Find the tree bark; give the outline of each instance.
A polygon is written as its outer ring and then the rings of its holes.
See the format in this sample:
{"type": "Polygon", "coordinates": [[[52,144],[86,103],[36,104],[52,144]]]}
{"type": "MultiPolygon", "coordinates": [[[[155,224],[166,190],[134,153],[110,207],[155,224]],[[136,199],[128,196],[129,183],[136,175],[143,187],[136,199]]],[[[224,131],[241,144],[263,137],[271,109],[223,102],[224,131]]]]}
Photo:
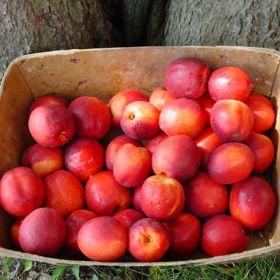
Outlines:
{"type": "Polygon", "coordinates": [[[127,0],[124,6],[126,11],[124,15],[124,21],[129,23],[128,27],[129,31],[125,33],[129,45],[133,45],[137,44],[144,45],[224,45],[253,46],[280,49],[280,0],[210,0],[167,0],[169,1],[151,0],[131,1],[127,0]],[[136,36],[136,40],[131,39],[138,29],[142,36],[136,36]]]}
{"type": "MultiPolygon", "coordinates": [[[[280,0],[267,0],[265,1],[259,0],[189,0],[182,1],[178,0],[169,0],[166,6],[166,13],[164,34],[161,40],[154,43],[166,45],[226,45],[253,46],[280,49],[280,0]]],[[[151,44],[151,41],[146,42],[151,44]]]]}
{"type": "Polygon", "coordinates": [[[166,0],[123,0],[122,9],[124,44],[127,46],[138,46],[145,45],[149,42],[151,45],[154,42],[160,41],[162,38],[164,27],[165,8],[166,0]]]}
{"type": "Polygon", "coordinates": [[[122,13],[124,34],[125,38],[124,43],[128,46],[141,45],[144,37],[147,20],[148,21],[150,0],[123,0],[122,13]]]}
{"type": "Polygon", "coordinates": [[[121,39],[121,34],[118,26],[112,24],[116,12],[118,12],[118,5],[116,0],[108,0],[104,1],[100,0],[46,0],[42,1],[24,0],[0,0],[0,40],[1,44],[0,53],[0,79],[8,63],[17,56],[28,53],[62,49],[78,48],[107,47],[116,46],[120,45],[121,39]],[[110,11],[110,6],[115,8],[110,11]]]}
{"type": "Polygon", "coordinates": [[[280,49],[280,0],[274,0],[175,0],[47,0],[43,1],[21,0],[0,0],[0,79],[8,63],[14,58],[22,54],[36,52],[61,49],[103,47],[151,45],[236,45],[264,47],[280,49]]]}

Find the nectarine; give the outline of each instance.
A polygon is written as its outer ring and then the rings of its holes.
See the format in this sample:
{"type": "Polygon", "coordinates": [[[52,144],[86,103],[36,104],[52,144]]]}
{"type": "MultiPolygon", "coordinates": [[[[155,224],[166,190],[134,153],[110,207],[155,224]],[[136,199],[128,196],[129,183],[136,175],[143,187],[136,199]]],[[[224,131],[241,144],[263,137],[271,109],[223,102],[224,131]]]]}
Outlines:
{"type": "Polygon", "coordinates": [[[191,214],[187,213],[182,213],[177,219],[172,222],[167,225],[169,225],[170,241],[170,246],[168,252],[173,256],[177,257],[181,257],[186,256],[194,252],[198,246],[201,238],[201,225],[199,221],[196,217],[191,214]]]}
{"type": "Polygon", "coordinates": [[[21,247],[24,251],[28,253],[41,255],[48,256],[55,256],[59,251],[63,244],[65,236],[65,224],[63,220],[59,214],[53,209],[47,208],[38,208],[25,217],[20,227],[19,236],[19,242],[21,247]]]}
{"type": "Polygon", "coordinates": [[[176,95],[177,98],[185,97],[190,98],[197,98],[204,94],[206,90],[208,81],[210,74],[210,70],[208,66],[201,60],[196,58],[188,57],[184,57],[173,60],[168,66],[166,72],[164,84],[166,89],[170,92],[176,95]]]}
{"type": "Polygon", "coordinates": [[[91,176],[86,185],[85,191],[86,201],[88,208],[96,213],[100,215],[113,215],[119,211],[125,209],[129,207],[131,202],[131,194],[129,190],[118,183],[114,177],[112,171],[102,171],[92,176],[91,176]]]}
{"type": "Polygon", "coordinates": [[[202,247],[206,254],[210,256],[218,256],[242,252],[246,250],[249,240],[249,236],[248,236],[240,223],[230,216],[226,215],[217,215],[210,218],[204,223],[202,231],[202,239],[201,243],[202,247]]]}
{"type": "Polygon", "coordinates": [[[130,143],[136,146],[141,146],[141,143],[133,139],[132,139],[126,135],[121,135],[116,137],[108,144],[105,155],[106,167],[109,169],[107,170],[112,170],[113,166],[114,159],[117,152],[120,147],[125,144],[130,143]]]}
{"type": "Polygon", "coordinates": [[[161,142],[157,147],[153,154],[152,159],[152,165],[154,173],[160,175],[165,175],[168,177],[174,178],[180,181],[180,182],[184,182],[193,176],[194,176],[198,169],[200,164],[201,156],[200,152],[194,141],[189,137],[185,135],[178,135],[174,136],[171,136],[161,142]]]}
{"type": "Polygon", "coordinates": [[[243,101],[248,97],[251,91],[252,87],[252,81],[249,75],[242,69],[238,67],[229,66],[225,67],[219,68],[212,73],[209,80],[208,84],[208,88],[211,98],[216,101],[223,99],[231,99],[243,101]]]}
{"type": "Polygon", "coordinates": [[[154,107],[160,111],[162,110],[164,106],[171,102],[172,100],[176,99],[176,96],[173,94],[169,92],[164,88],[162,87],[158,87],[160,88],[156,88],[152,93],[149,99],[149,101],[154,107]]]}
{"type": "Polygon", "coordinates": [[[124,90],[117,93],[110,99],[109,103],[109,107],[111,111],[112,115],[112,123],[119,128],[121,117],[125,107],[130,103],[131,103],[135,101],[144,101],[148,102],[149,98],[142,92],[138,90],[130,89],[126,89],[128,90],[124,90]]]}
{"type": "Polygon", "coordinates": [[[150,139],[156,136],[160,132],[159,125],[159,111],[151,104],[145,101],[134,101],[126,106],[121,117],[120,125],[125,134],[134,139],[139,140],[145,140],[150,139]]]}
{"type": "Polygon", "coordinates": [[[67,250],[73,254],[77,254],[81,253],[79,248],[78,246],[77,239],[78,233],[83,224],[84,224],[88,221],[98,216],[93,212],[88,210],[82,209],[72,212],[71,215],[65,220],[66,232],[64,245],[67,250]]]}
{"type": "Polygon", "coordinates": [[[254,122],[254,118],[252,112],[248,106],[244,103],[240,101],[236,100],[220,100],[213,106],[210,118],[211,126],[213,130],[217,135],[222,142],[241,142],[245,140],[249,135],[252,131],[254,122]]]}
{"type": "Polygon", "coordinates": [[[161,133],[159,134],[155,137],[149,141],[146,147],[149,151],[153,154],[153,153],[156,149],[159,143],[160,143],[165,139],[168,137],[165,133],[161,133]]]}
{"type": "Polygon", "coordinates": [[[108,132],[110,128],[111,124],[111,117],[109,109],[104,102],[97,98],[89,96],[83,96],[77,98],[69,104],[69,110],[73,115],[75,119],[76,127],[76,134],[81,137],[88,137],[96,139],[100,139],[104,137],[108,132]]]}
{"type": "Polygon", "coordinates": [[[195,101],[187,98],[181,98],[172,101],[161,110],[159,121],[159,125],[162,131],[166,133],[168,136],[179,135],[185,135],[189,136],[193,138],[199,134],[206,124],[207,120],[207,114],[205,110],[195,101]]]}
{"type": "Polygon", "coordinates": [[[211,179],[207,172],[199,172],[186,184],[185,189],[186,209],[195,215],[200,218],[207,218],[219,214],[223,214],[227,210],[228,206],[228,193],[227,188],[223,184],[217,183],[211,179]]]}
{"type": "Polygon", "coordinates": [[[65,150],[65,164],[67,169],[81,180],[81,181],[86,182],[90,177],[98,172],[103,168],[105,159],[104,150],[100,143],[93,139],[87,138],[77,138],[67,146],[65,150]]]}
{"type": "Polygon", "coordinates": [[[170,238],[169,233],[166,227],[161,224],[158,220],[151,218],[145,218],[138,221],[132,225],[129,229],[129,236],[128,249],[132,256],[141,261],[149,262],[156,261],[160,260],[168,249],[170,244],[170,238]]]}
{"type": "Polygon", "coordinates": [[[132,203],[135,209],[139,211],[143,212],[141,206],[141,186],[134,188],[133,192],[132,203]]]}
{"type": "Polygon", "coordinates": [[[184,207],[185,198],[184,191],[182,186],[176,179],[167,177],[163,175],[155,175],[146,179],[141,188],[141,207],[143,212],[149,217],[158,219],[162,221],[170,221],[175,219],[179,216],[182,211],[184,207]]]}
{"type": "Polygon", "coordinates": [[[139,220],[144,218],[145,217],[143,213],[138,211],[134,209],[124,209],[114,215],[113,217],[119,221],[127,230],[136,222],[139,220]]]}
{"type": "Polygon", "coordinates": [[[213,150],[215,150],[218,146],[222,144],[222,142],[218,137],[213,131],[211,128],[207,128],[203,130],[194,140],[198,147],[201,152],[202,156],[201,165],[203,168],[206,168],[208,163],[209,156],[213,150]]]}
{"type": "Polygon", "coordinates": [[[44,147],[39,144],[35,144],[26,149],[22,157],[22,165],[25,166],[31,167],[35,173],[41,177],[44,177],[48,175],[57,170],[63,169],[64,163],[64,157],[61,148],[56,148],[52,149],[44,147]]]}
{"type": "Polygon", "coordinates": [[[273,125],[275,120],[275,112],[273,108],[273,106],[270,100],[266,97],[260,94],[254,93],[253,93],[249,95],[249,96],[245,101],[245,102],[249,107],[253,113],[254,118],[254,122],[253,131],[256,132],[261,133],[265,132],[270,129],[273,125]]]}
{"type": "Polygon", "coordinates": [[[152,170],[151,163],[152,159],[151,154],[146,148],[142,147],[138,147],[132,144],[128,143],[119,148],[114,160],[113,165],[113,173],[118,183],[126,187],[136,187],[141,186],[144,181],[150,174],[152,170]]]}
{"type": "Polygon", "coordinates": [[[73,137],[75,133],[75,125],[74,118],[71,112],[63,106],[59,105],[46,105],[38,107],[31,112],[28,123],[29,130],[31,134],[35,141],[43,146],[50,148],[55,148],[63,145],[69,142],[73,137]]]}
{"type": "Polygon", "coordinates": [[[18,217],[25,216],[37,208],[39,208],[43,202],[45,190],[43,183],[40,177],[36,175],[34,171],[29,168],[25,167],[17,167],[8,171],[2,176],[0,184],[0,199],[2,208],[10,214],[18,217]]]}
{"type": "Polygon", "coordinates": [[[10,230],[11,238],[12,242],[17,249],[21,249],[21,247],[19,241],[19,232],[21,224],[22,224],[23,218],[20,218],[16,220],[12,225],[10,230]]]}
{"type": "Polygon", "coordinates": [[[86,222],[81,228],[78,234],[77,240],[79,248],[83,254],[92,260],[106,262],[116,260],[124,256],[127,248],[127,231],[123,225],[118,221],[112,217],[103,216],[101,217],[97,217],[86,222]]]}
{"type": "Polygon", "coordinates": [[[207,112],[207,125],[211,124],[210,123],[210,115],[213,107],[215,103],[213,99],[208,95],[210,94],[205,94],[203,95],[197,99],[196,100],[201,107],[207,112]]]}
{"type": "Polygon", "coordinates": [[[265,135],[253,132],[244,142],[244,144],[248,145],[252,150],[254,154],[255,158],[254,169],[252,170],[256,173],[261,173],[268,169],[268,168],[271,164],[274,158],[275,152],[274,146],[271,140],[265,135]]]}
{"type": "Polygon", "coordinates": [[[45,95],[47,96],[42,96],[35,99],[32,103],[29,109],[29,111],[28,115],[30,115],[32,111],[36,108],[40,106],[46,105],[57,104],[55,105],[60,105],[66,108],[68,106],[68,102],[63,98],[59,96],[53,95],[45,95]]]}
{"type": "Polygon", "coordinates": [[[229,206],[231,215],[242,224],[247,228],[251,230],[255,230],[260,228],[266,225],[271,219],[274,213],[276,205],[276,198],[271,186],[263,179],[255,176],[251,176],[240,182],[233,185],[230,194],[229,206]]]}
{"type": "Polygon", "coordinates": [[[232,184],[241,181],[250,175],[253,170],[255,157],[252,151],[249,147],[244,144],[240,143],[231,143],[233,142],[223,144],[214,150],[210,155],[207,166],[208,172],[211,178],[218,183],[225,184],[232,184]]]}
{"type": "Polygon", "coordinates": [[[58,170],[49,175],[44,179],[45,189],[45,198],[44,203],[45,207],[52,208],[56,210],[58,214],[59,214],[64,218],[70,215],[73,211],[84,208],[85,198],[84,190],[79,180],[71,173],[67,171],[63,170],[58,170]]]}

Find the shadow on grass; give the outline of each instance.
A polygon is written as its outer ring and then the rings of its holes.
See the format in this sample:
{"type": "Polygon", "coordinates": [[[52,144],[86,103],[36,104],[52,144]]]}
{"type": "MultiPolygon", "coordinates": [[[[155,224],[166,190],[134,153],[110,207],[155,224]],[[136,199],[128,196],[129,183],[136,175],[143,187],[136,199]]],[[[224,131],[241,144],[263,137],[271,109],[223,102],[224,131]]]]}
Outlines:
{"type": "Polygon", "coordinates": [[[179,279],[198,280],[203,279],[228,280],[226,279],[241,280],[245,279],[254,280],[262,280],[266,279],[273,280],[280,279],[280,256],[269,257],[232,264],[219,265],[195,266],[156,267],[142,267],[138,268],[116,267],[82,267],[76,266],[72,267],[60,266],[54,266],[37,262],[25,261],[8,258],[2,258],[0,264],[0,280],[17,279],[64,280],[64,279],[71,280],[80,279],[101,280],[105,279],[120,280],[126,279],[129,280],[147,279],[156,280],[172,280],[179,279]]]}

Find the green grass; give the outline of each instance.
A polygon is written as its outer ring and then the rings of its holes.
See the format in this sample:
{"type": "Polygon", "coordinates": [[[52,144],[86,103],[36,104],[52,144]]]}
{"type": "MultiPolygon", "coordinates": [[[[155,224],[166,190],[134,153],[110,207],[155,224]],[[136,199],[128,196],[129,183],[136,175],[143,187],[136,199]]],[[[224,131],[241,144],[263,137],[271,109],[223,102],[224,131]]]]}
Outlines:
{"type": "Polygon", "coordinates": [[[161,267],[147,267],[137,268],[115,267],[111,268],[107,267],[83,267],[75,266],[71,267],[61,266],[54,266],[35,262],[18,260],[10,258],[0,259],[0,280],[17,279],[31,279],[70,280],[81,279],[98,280],[109,279],[120,280],[124,279],[133,280],[141,279],[162,280],[174,280],[178,279],[199,280],[206,280],[211,279],[220,280],[242,280],[246,279],[251,280],[276,280],[280,279],[280,256],[269,257],[232,264],[221,265],[191,266],[161,267]]]}

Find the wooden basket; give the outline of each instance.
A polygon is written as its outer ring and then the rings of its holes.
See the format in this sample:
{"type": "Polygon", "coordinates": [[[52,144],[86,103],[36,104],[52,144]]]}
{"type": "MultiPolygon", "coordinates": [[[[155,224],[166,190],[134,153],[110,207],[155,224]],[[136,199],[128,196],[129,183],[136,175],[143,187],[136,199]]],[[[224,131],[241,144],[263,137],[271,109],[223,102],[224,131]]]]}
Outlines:
{"type": "MultiPolygon", "coordinates": [[[[0,91],[1,95],[0,104],[0,174],[9,169],[17,166],[22,152],[30,143],[30,137],[27,127],[27,110],[34,98],[48,94],[57,94],[70,100],[82,95],[89,95],[98,97],[107,102],[113,94],[126,88],[137,88],[149,95],[152,89],[162,85],[166,66],[171,60],[183,56],[190,56],[202,59],[213,69],[218,67],[231,65],[241,67],[249,73],[254,83],[254,91],[267,95],[271,98],[276,110],[279,103],[280,84],[279,53],[273,50],[256,48],[236,47],[142,47],[140,48],[99,49],[59,51],[28,55],[19,57],[10,64],[5,74],[0,91]]],[[[280,247],[280,212],[277,206],[277,212],[272,222],[262,231],[252,234],[248,250],[242,253],[218,257],[207,257],[200,252],[186,259],[178,261],[165,259],[161,262],[145,263],[136,262],[129,257],[117,262],[102,263],[83,260],[68,260],[67,257],[55,258],[44,257],[13,250],[9,242],[9,217],[0,210],[0,215],[5,216],[7,222],[0,223],[0,243],[3,247],[0,251],[1,256],[40,261],[53,264],[66,264],[116,266],[149,266],[195,264],[209,264],[229,262],[259,257],[277,252],[280,247]]],[[[278,144],[279,118],[277,113],[276,123],[272,132],[272,137],[277,150],[274,164],[270,171],[271,183],[279,199],[280,194],[279,175],[280,168],[278,163],[279,153],[278,144]]]]}

